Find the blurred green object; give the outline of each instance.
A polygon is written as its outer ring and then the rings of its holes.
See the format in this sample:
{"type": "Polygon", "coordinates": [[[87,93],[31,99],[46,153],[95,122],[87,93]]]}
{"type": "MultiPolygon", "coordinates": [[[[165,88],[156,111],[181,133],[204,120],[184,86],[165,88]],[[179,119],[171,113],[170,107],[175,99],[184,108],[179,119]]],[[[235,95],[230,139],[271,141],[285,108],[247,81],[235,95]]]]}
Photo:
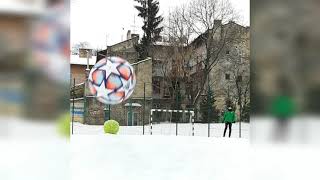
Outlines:
{"type": "Polygon", "coordinates": [[[288,96],[280,95],[282,96],[277,96],[273,101],[271,105],[271,114],[276,117],[278,118],[285,119],[290,117],[294,115],[296,110],[295,104],[292,98],[288,96]]]}
{"type": "Polygon", "coordinates": [[[119,130],[119,123],[117,121],[113,120],[109,120],[105,122],[104,125],[104,132],[110,134],[117,134],[119,130]]]}
{"type": "Polygon", "coordinates": [[[57,122],[58,122],[58,130],[59,134],[65,137],[69,138],[70,136],[70,113],[68,113],[70,112],[66,113],[60,116],[57,122]]]}

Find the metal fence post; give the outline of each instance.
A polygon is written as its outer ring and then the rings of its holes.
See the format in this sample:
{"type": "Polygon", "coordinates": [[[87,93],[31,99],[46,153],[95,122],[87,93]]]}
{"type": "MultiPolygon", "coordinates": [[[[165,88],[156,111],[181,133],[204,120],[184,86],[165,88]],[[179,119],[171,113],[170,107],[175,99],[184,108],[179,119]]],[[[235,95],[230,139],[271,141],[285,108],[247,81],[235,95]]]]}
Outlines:
{"type": "Polygon", "coordinates": [[[111,105],[109,105],[108,109],[109,107],[109,115],[108,119],[111,120],[111,105]]]}
{"type": "Polygon", "coordinates": [[[192,112],[191,116],[192,114],[192,136],[194,136],[194,113],[192,112]]]}
{"type": "Polygon", "coordinates": [[[176,137],[178,134],[178,118],[176,118],[176,137]]]}
{"type": "Polygon", "coordinates": [[[144,81],[144,94],[143,109],[143,119],[142,123],[143,127],[143,136],[145,132],[145,113],[146,99],[145,93],[146,89],[146,84],[144,81]]]}
{"type": "Polygon", "coordinates": [[[75,102],[74,104],[75,98],[75,78],[73,79],[73,83],[72,98],[72,102],[73,100],[72,105],[72,116],[71,131],[72,136],[73,134],[73,130],[74,126],[73,128],[74,122],[74,106],[75,102]]]}
{"type": "Polygon", "coordinates": [[[240,115],[239,126],[239,138],[241,138],[241,117],[240,115]]]}
{"type": "Polygon", "coordinates": [[[153,111],[151,109],[150,120],[150,135],[152,135],[152,123],[153,119],[152,121],[153,115],[153,111]]]}

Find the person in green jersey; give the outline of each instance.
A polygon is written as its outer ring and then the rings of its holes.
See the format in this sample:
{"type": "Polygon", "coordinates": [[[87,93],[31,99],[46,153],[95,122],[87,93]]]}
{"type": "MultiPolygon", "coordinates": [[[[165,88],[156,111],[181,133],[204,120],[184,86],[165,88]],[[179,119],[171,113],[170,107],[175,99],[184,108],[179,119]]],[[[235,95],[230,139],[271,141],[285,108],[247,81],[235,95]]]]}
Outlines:
{"type": "Polygon", "coordinates": [[[224,113],[223,118],[223,122],[225,123],[225,127],[223,137],[225,137],[226,132],[229,126],[229,139],[231,136],[232,123],[235,123],[235,119],[236,119],[235,113],[232,109],[232,107],[228,107],[228,111],[224,113]]]}

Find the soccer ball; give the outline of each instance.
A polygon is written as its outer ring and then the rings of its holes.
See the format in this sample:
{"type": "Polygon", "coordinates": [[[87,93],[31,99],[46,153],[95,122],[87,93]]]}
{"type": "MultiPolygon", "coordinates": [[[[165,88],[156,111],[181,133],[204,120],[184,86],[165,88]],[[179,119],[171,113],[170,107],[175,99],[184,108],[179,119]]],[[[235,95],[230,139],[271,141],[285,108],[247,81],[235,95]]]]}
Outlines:
{"type": "Polygon", "coordinates": [[[125,100],[129,98],[133,92],[136,82],[136,78],[134,73],[133,68],[127,61],[119,57],[107,57],[97,62],[91,70],[88,79],[89,88],[91,93],[101,102],[105,104],[118,104],[125,100]]]}

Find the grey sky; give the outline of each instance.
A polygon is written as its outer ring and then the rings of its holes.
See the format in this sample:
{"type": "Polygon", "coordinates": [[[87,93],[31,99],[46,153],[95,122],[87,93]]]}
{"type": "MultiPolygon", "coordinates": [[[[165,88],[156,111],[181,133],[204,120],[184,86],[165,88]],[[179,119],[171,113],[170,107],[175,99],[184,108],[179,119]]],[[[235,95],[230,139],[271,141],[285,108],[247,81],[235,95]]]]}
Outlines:
{"type": "MultiPolygon", "coordinates": [[[[133,31],[134,27],[134,18],[135,20],[135,29],[136,33],[141,33],[142,20],[137,15],[137,11],[134,7],[137,3],[132,0],[71,0],[71,45],[80,42],[86,41],[90,43],[93,48],[99,48],[104,49],[106,48],[106,44],[111,45],[121,41],[121,39],[125,40],[127,29],[133,31]]],[[[230,0],[242,18],[242,24],[249,25],[250,13],[250,0],[230,0]]],[[[170,9],[192,0],[159,0],[160,4],[160,14],[166,17],[170,9]]]]}

